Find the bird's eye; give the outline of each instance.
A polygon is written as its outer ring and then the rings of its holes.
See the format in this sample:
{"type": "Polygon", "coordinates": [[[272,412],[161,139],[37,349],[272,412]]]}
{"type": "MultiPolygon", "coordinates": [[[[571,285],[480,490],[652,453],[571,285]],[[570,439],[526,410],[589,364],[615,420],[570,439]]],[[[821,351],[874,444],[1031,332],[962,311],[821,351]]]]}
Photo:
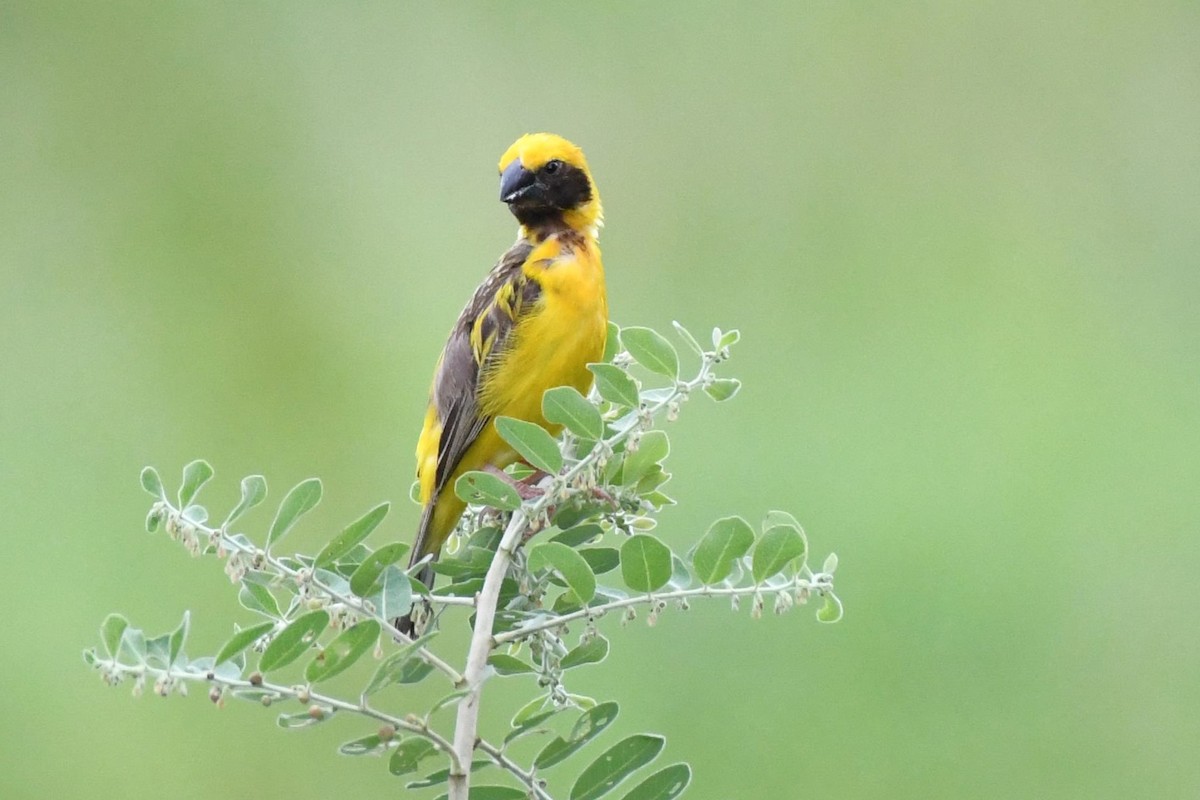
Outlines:
{"type": "Polygon", "coordinates": [[[563,164],[560,160],[555,159],[547,162],[543,169],[546,174],[555,174],[563,164]]]}

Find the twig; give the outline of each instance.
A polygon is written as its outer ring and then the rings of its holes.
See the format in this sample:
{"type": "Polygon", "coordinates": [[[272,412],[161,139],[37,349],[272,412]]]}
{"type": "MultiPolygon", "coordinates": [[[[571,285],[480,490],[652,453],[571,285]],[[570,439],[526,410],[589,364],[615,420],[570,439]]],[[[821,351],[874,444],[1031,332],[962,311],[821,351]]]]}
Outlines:
{"type": "Polygon", "coordinates": [[[523,627],[519,627],[493,637],[494,645],[499,646],[541,631],[554,628],[578,619],[598,617],[612,610],[643,604],[652,604],[696,597],[738,597],[760,593],[774,593],[806,589],[813,592],[822,592],[832,588],[832,582],[825,575],[817,575],[811,580],[798,577],[791,582],[776,586],[761,584],[737,587],[720,587],[710,586],[637,595],[595,606],[582,608],[576,611],[547,618],[523,627]]]}
{"type": "Polygon", "coordinates": [[[452,771],[461,768],[459,757],[452,744],[444,737],[426,725],[410,721],[412,718],[397,717],[381,711],[365,703],[356,704],[314,691],[306,686],[286,686],[259,679],[254,680],[225,677],[214,671],[204,672],[155,667],[149,664],[128,665],[114,659],[96,659],[95,664],[101,671],[113,676],[143,678],[147,675],[172,682],[181,680],[190,682],[214,684],[231,689],[246,689],[269,692],[307,704],[311,703],[372,718],[392,726],[397,730],[404,730],[427,739],[450,758],[452,771]]]}

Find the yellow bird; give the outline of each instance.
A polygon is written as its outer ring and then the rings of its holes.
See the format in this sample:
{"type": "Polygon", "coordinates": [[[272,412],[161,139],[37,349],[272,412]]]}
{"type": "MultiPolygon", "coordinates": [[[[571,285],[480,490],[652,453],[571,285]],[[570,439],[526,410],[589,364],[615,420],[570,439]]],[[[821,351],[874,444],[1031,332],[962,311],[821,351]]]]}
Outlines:
{"type": "MultiPolygon", "coordinates": [[[[500,197],[520,224],[517,240],[499,260],[459,316],[438,361],[416,453],[422,515],[411,555],[410,568],[432,553],[435,559],[466,506],[454,491],[454,483],[465,472],[487,468],[503,469],[520,458],[497,433],[492,420],[503,415],[537,423],[556,433],[541,414],[544,390],[567,384],[586,394],[593,379],[585,365],[600,360],[605,347],[608,316],[603,267],[597,241],[602,219],[601,201],[581,149],[560,136],[541,132],[519,138],[499,159],[500,197]]],[[[414,629],[414,614],[396,621],[400,630],[409,635],[414,629]]],[[[427,565],[417,577],[430,587],[433,569],[427,565]]]]}

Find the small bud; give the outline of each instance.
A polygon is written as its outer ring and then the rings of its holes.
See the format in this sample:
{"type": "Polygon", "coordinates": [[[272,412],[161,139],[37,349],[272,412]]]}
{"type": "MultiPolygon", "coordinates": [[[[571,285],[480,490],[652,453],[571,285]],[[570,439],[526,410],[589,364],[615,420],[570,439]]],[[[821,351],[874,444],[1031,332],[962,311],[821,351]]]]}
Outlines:
{"type": "Polygon", "coordinates": [[[676,422],[679,416],[680,406],[679,401],[673,401],[668,404],[667,417],[667,422],[676,422]]]}
{"type": "Polygon", "coordinates": [[[810,595],[810,590],[806,587],[799,587],[795,593],[795,600],[797,604],[803,605],[807,603],[810,595]]]}
{"type": "Polygon", "coordinates": [[[751,611],[751,618],[756,620],[762,617],[764,606],[764,601],[761,593],[756,592],[754,596],[751,611]]]}
{"type": "Polygon", "coordinates": [[[736,594],[732,594],[730,597],[731,601],[731,607],[734,612],[738,612],[740,609],[740,596],[736,594]]]}
{"type": "Polygon", "coordinates": [[[222,689],[218,686],[214,686],[210,688],[209,697],[210,701],[216,704],[220,702],[222,697],[222,689]]]}
{"type": "Polygon", "coordinates": [[[141,697],[144,691],[145,681],[145,675],[141,674],[136,677],[131,693],[135,697],[141,697]]]}
{"type": "Polygon", "coordinates": [[[262,685],[263,681],[263,676],[261,672],[255,671],[248,677],[249,683],[253,686],[258,687],[262,685]]]}
{"type": "Polygon", "coordinates": [[[325,710],[321,706],[313,704],[308,710],[308,716],[315,720],[321,720],[325,718],[326,714],[325,710]]]}
{"type": "Polygon", "coordinates": [[[377,735],[382,742],[389,742],[394,738],[396,731],[395,727],[389,724],[384,724],[378,730],[377,735]]]}
{"type": "Polygon", "coordinates": [[[273,701],[273,697],[265,693],[261,698],[261,704],[265,707],[270,707],[273,701]]]}
{"type": "Polygon", "coordinates": [[[302,704],[307,704],[310,700],[310,693],[308,687],[302,686],[294,687],[297,700],[302,704]]]}

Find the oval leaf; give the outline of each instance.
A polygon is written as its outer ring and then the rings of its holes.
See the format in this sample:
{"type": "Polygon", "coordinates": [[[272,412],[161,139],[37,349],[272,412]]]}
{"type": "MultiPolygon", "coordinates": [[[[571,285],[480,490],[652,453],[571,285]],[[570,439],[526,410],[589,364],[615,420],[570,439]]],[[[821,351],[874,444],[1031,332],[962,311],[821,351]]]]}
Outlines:
{"type": "Polygon", "coordinates": [[[155,469],[149,465],[143,468],[140,476],[141,484],[147,492],[157,499],[162,500],[166,500],[166,494],[159,475],[155,469]]]}
{"type": "Polygon", "coordinates": [[[533,571],[551,569],[557,573],[583,604],[589,602],[595,594],[596,583],[595,576],[587,562],[578,552],[563,544],[556,542],[547,542],[536,545],[530,552],[528,561],[529,569],[533,571]]]}
{"type": "Polygon", "coordinates": [[[406,542],[396,542],[381,547],[366,557],[350,577],[350,587],[352,592],[359,597],[365,597],[373,593],[377,588],[377,582],[385,568],[399,561],[408,551],[410,547],[406,542]]]}
{"type": "Polygon", "coordinates": [[[371,695],[392,684],[413,682],[408,679],[425,663],[417,651],[435,636],[436,632],[430,632],[403,646],[397,651],[386,657],[380,664],[371,680],[363,691],[363,695],[371,695]]]}
{"type": "Polygon", "coordinates": [[[129,621],[121,615],[115,613],[107,615],[100,628],[101,639],[110,658],[116,658],[124,631],[129,627],[129,621]]]}
{"type": "Polygon", "coordinates": [[[825,595],[823,605],[816,615],[818,620],[823,623],[835,623],[841,620],[843,613],[843,607],[839,598],[831,592],[825,595]]]}
{"type": "Polygon", "coordinates": [[[640,401],[638,388],[633,378],[621,368],[611,364],[592,363],[587,366],[594,373],[596,388],[601,397],[617,405],[630,408],[638,408],[640,401]]]}
{"type": "Polygon", "coordinates": [[[685,763],[679,763],[667,767],[655,773],[640,783],[625,796],[622,800],[673,800],[681,795],[690,783],[692,775],[690,766],[685,763]]]}
{"type": "Polygon", "coordinates": [[[291,529],[301,516],[309,511],[319,503],[322,495],[322,484],[318,478],[311,478],[301,482],[290,490],[282,502],[268,533],[266,547],[269,548],[286,534],[291,529]]]}
{"type": "Polygon", "coordinates": [[[413,589],[411,581],[405,572],[394,566],[388,566],[384,570],[380,579],[380,585],[379,592],[371,598],[380,616],[386,619],[394,619],[409,612],[413,603],[413,589]]]}
{"type": "Polygon", "coordinates": [[[378,734],[373,734],[342,744],[339,748],[339,753],[343,755],[354,756],[368,755],[373,753],[383,747],[384,743],[378,734]]]}
{"type": "Polygon", "coordinates": [[[361,621],[352,627],[344,631],[327,646],[321,650],[305,669],[305,678],[311,683],[317,683],[328,679],[344,671],[350,667],[376,643],[382,626],[374,620],[369,619],[361,621]]]}
{"type": "Polygon", "coordinates": [[[594,800],[608,793],[633,772],[652,761],[661,751],[665,743],[664,737],[646,734],[639,734],[628,737],[612,747],[584,770],[570,791],[569,800],[594,800]]]}
{"type": "Polygon", "coordinates": [[[390,503],[384,502],[373,508],[357,520],[351,523],[337,536],[326,545],[317,556],[314,566],[321,567],[326,567],[348,553],[357,545],[367,538],[382,521],[390,509],[390,503]]]}
{"type": "Polygon", "coordinates": [[[573,754],[605,730],[617,718],[619,708],[616,702],[607,702],[598,705],[582,713],[574,725],[567,738],[557,737],[541,751],[535,759],[534,765],[538,769],[545,769],[564,760],[573,754]]]}
{"type": "Polygon", "coordinates": [[[604,433],[604,425],[599,410],[585,399],[574,387],[564,386],[547,390],[543,397],[543,414],[548,422],[564,426],[577,436],[586,439],[601,439],[604,433]]]}
{"type": "Polygon", "coordinates": [[[775,527],[768,529],[755,547],[752,559],[752,572],[755,582],[759,583],[783,570],[789,562],[804,555],[805,551],[805,541],[799,530],[791,527],[775,527]]]}
{"type": "Polygon", "coordinates": [[[638,592],[653,592],[660,588],[670,580],[672,573],[671,550],[656,537],[646,534],[638,534],[627,540],[621,547],[621,568],[623,580],[628,587],[638,592]]]}
{"type": "Polygon", "coordinates": [[[729,576],[733,567],[733,562],[746,554],[754,542],[754,530],[747,521],[736,515],[716,520],[699,542],[692,558],[692,562],[699,580],[707,585],[719,583],[729,576]]]}
{"type": "Polygon", "coordinates": [[[413,737],[402,740],[392,753],[389,762],[389,771],[394,775],[403,775],[412,773],[417,771],[422,760],[436,753],[436,747],[428,739],[413,737]]]}
{"type": "Polygon", "coordinates": [[[267,484],[265,478],[260,475],[250,475],[241,480],[241,496],[239,502],[229,514],[221,526],[226,528],[254,507],[260,504],[265,498],[267,494],[267,484]]]}
{"type": "MultiPolygon", "coordinates": [[[[622,475],[622,484],[629,485],[638,482],[641,478],[649,473],[652,468],[667,457],[670,451],[668,435],[662,430],[652,430],[644,433],[640,438],[636,450],[628,453],[625,458],[622,475]]],[[[657,487],[649,486],[647,491],[657,487]]]]}
{"type": "Polygon", "coordinates": [[[716,379],[710,383],[704,386],[703,389],[711,398],[718,402],[723,402],[730,399],[736,395],[741,387],[741,382],[737,379],[716,379]]]}
{"type": "Polygon", "coordinates": [[[471,504],[484,505],[502,510],[513,511],[520,507],[521,499],[515,488],[499,476],[484,471],[470,471],[459,477],[455,484],[455,491],[458,497],[471,504]]]}
{"type": "Polygon", "coordinates": [[[190,625],[190,612],[185,610],[180,625],[169,635],[168,644],[168,654],[167,663],[168,667],[175,664],[177,658],[181,652],[188,636],[190,625]]]}
{"type": "Polygon", "coordinates": [[[600,575],[611,571],[619,566],[620,560],[619,552],[615,548],[603,547],[596,547],[592,548],[584,548],[577,551],[588,564],[594,574],[600,575]]]}
{"type": "Polygon", "coordinates": [[[652,329],[641,327],[628,327],[621,330],[621,342],[624,347],[637,362],[651,371],[673,379],[677,378],[679,369],[678,354],[669,341],[652,329]]]}
{"type": "Polygon", "coordinates": [[[215,667],[231,659],[240,653],[274,628],[274,622],[266,622],[237,631],[231,639],[223,645],[214,662],[215,667]]]}
{"type": "Polygon", "coordinates": [[[597,635],[572,649],[561,660],[560,665],[563,670],[583,665],[602,662],[609,652],[609,641],[602,636],[597,635]]]}
{"type": "Polygon", "coordinates": [[[508,443],[530,464],[543,472],[553,475],[558,473],[563,468],[563,459],[556,440],[542,427],[533,423],[509,417],[498,417],[494,423],[498,433],[508,443]]]}
{"type": "Polygon", "coordinates": [[[183,509],[187,508],[203,486],[214,474],[210,465],[202,460],[195,460],[184,467],[183,474],[183,480],[178,493],[178,508],[183,509]]]}
{"type": "Polygon", "coordinates": [[[304,615],[295,620],[276,636],[267,647],[259,662],[259,671],[266,672],[280,668],[294,661],[307,651],[315,640],[328,627],[329,615],[325,610],[317,610],[304,615]]]}
{"type": "Polygon", "coordinates": [[[512,655],[501,653],[495,653],[489,657],[487,663],[495,670],[497,675],[508,676],[535,673],[533,666],[512,655]]]}

